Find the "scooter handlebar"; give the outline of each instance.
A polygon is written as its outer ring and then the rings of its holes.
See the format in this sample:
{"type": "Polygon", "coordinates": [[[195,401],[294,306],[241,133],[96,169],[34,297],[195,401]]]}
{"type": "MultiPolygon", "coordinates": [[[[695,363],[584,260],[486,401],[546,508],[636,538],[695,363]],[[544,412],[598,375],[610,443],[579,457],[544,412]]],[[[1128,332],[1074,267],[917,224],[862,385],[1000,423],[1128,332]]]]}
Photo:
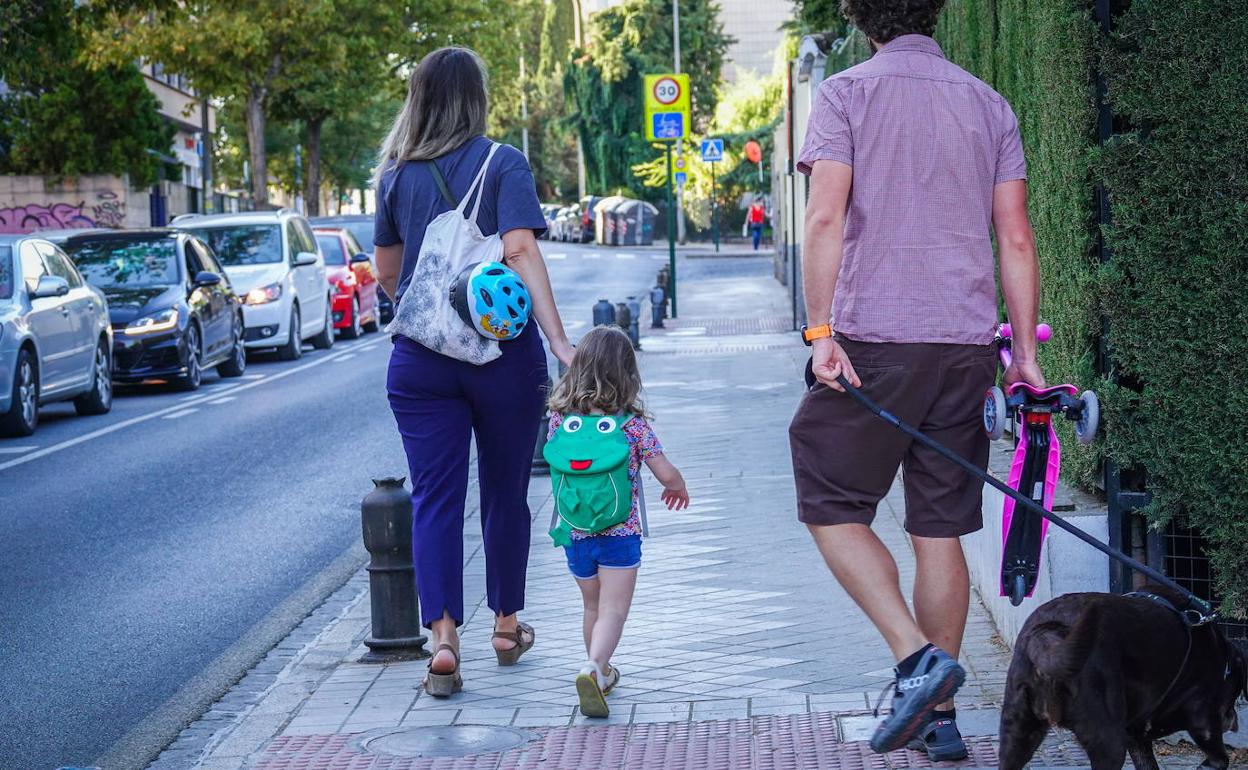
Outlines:
{"type": "MultiPolygon", "coordinates": [[[[1036,335],[1038,343],[1045,343],[1052,337],[1052,330],[1051,326],[1045,323],[1037,324],[1036,331],[1036,335]]],[[[1001,337],[1007,339],[1012,338],[1012,327],[1008,322],[1000,326],[999,332],[1001,337]]]]}

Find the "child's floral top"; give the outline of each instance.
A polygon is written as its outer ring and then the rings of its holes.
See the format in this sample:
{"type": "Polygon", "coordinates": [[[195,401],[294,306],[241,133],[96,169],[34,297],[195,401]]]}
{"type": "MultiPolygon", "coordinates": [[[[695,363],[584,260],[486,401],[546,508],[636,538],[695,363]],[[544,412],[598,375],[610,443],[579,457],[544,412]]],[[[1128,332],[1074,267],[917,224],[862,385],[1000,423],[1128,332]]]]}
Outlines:
{"type": "MultiPolygon", "coordinates": [[[[640,535],[642,531],[639,513],[640,485],[640,472],[642,463],[646,460],[663,454],[663,447],[648,421],[639,416],[633,416],[622,428],[630,447],[628,470],[632,488],[632,498],[629,518],[624,522],[592,535],[573,529],[570,536],[574,539],[581,539],[592,536],[617,536],[640,535]]],[[[551,438],[562,422],[563,416],[558,413],[552,413],[549,424],[547,439],[551,438]]]]}

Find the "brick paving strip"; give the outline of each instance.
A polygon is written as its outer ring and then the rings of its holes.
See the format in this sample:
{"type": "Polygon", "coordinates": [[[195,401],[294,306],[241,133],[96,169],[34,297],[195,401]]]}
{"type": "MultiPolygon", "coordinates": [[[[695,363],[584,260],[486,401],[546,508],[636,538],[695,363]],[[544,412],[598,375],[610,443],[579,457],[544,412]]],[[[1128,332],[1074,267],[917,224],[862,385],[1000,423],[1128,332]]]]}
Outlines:
{"type": "MultiPolygon", "coordinates": [[[[420,690],[425,662],[359,664],[368,627],[367,581],[362,572],[331,598],[332,621],[319,610],[273,653],[284,664],[277,676],[248,677],[153,763],[152,770],[210,770],[327,768],[576,767],[807,768],[928,767],[925,755],[903,751],[873,756],[865,744],[877,720],[869,713],[878,692],[891,682],[891,659],[876,631],[830,576],[805,530],[796,520],[786,428],[802,388],[799,378],[806,353],[793,334],[702,339],[675,355],[662,355],[681,337],[652,338],[654,351],[640,358],[656,429],[689,484],[694,505],[686,512],[668,513],[658,504],[659,485],[649,484],[652,538],[646,541],[636,597],[616,662],[624,675],[605,721],[578,715],[572,679],[585,657],[580,627],[580,598],[563,558],[544,532],[550,516],[549,484],[535,478],[531,497],[534,519],[526,609],[520,615],[536,627],[537,643],[516,668],[498,668],[490,644],[492,615],[484,603],[484,566],[475,511],[466,530],[465,596],[471,600],[461,638],[465,692],[446,700],[431,699],[420,690]],[[527,730],[529,742],[509,752],[417,759],[388,756],[365,745],[400,729],[487,724],[527,730]]],[[[969,678],[959,697],[959,719],[973,752],[965,767],[993,767],[1000,699],[1009,657],[982,605],[974,599],[962,658],[969,678]]],[[[901,527],[903,499],[898,486],[882,504],[875,528],[897,556],[904,584],[913,581],[914,557],[901,527]]],[[[701,282],[687,288],[681,305],[700,318],[743,282],[770,281],[765,277],[701,282]]],[[[1087,762],[1067,735],[1054,734],[1032,767],[1075,767],[1087,762]]],[[[761,314],[779,315],[786,309],[784,292],[773,284],[761,314]]],[[[256,669],[270,671],[277,665],[267,658],[256,669]]]]}

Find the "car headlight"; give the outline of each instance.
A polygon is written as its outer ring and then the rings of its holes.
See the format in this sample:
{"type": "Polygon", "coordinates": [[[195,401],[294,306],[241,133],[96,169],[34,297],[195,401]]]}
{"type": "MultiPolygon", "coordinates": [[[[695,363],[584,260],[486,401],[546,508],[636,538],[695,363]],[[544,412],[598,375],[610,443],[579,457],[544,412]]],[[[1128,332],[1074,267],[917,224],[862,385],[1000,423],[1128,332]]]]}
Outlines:
{"type": "Polygon", "coordinates": [[[128,324],[124,331],[128,335],[140,335],[168,331],[178,327],[179,314],[177,308],[170,308],[163,311],[136,319],[128,324]]]}
{"type": "Polygon", "coordinates": [[[261,305],[275,301],[281,297],[282,293],[282,285],[279,283],[274,283],[269,285],[252,289],[247,294],[245,300],[245,304],[252,305],[261,305]]]}

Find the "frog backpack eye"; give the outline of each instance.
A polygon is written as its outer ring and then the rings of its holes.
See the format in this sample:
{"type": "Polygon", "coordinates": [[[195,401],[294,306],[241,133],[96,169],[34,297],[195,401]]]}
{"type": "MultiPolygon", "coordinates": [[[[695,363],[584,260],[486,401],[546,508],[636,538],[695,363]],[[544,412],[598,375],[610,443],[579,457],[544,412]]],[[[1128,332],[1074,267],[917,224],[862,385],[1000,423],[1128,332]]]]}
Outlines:
{"type": "Polygon", "coordinates": [[[596,428],[598,432],[604,434],[609,433],[615,430],[617,426],[616,419],[609,417],[599,417],[596,422],[596,428]]]}
{"type": "Polygon", "coordinates": [[[582,426],[582,421],[580,417],[570,417],[562,422],[562,426],[564,431],[568,433],[576,433],[582,426]]]}

